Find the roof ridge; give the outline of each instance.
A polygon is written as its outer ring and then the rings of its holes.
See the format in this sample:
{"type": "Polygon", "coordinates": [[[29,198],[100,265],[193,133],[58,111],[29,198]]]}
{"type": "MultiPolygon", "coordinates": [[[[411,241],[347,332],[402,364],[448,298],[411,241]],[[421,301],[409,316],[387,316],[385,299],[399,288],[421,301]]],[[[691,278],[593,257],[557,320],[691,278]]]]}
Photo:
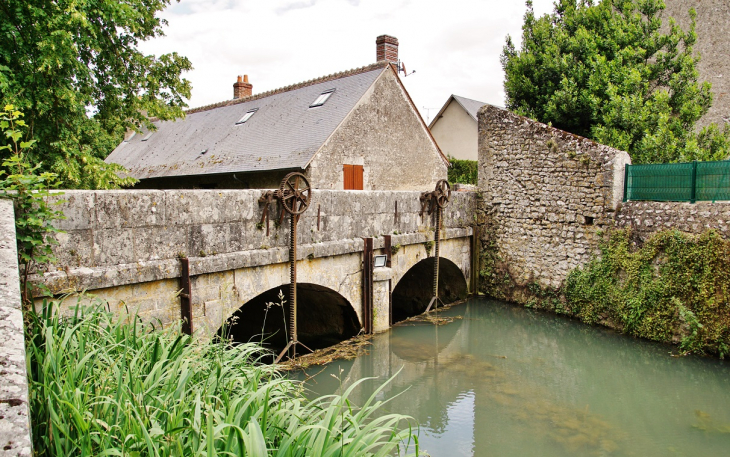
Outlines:
{"type": "Polygon", "coordinates": [[[380,61],[375,63],[360,67],[324,76],[282,87],[250,96],[216,103],[190,109],[185,111],[185,114],[191,114],[252,101],[263,98],[301,88],[358,74],[373,70],[379,68],[385,68],[389,63],[386,61],[380,61]]]}
{"type": "Polygon", "coordinates": [[[473,99],[472,99],[468,97],[458,95],[454,94],[451,95],[455,98],[459,98],[476,102],[481,103],[486,103],[479,100],[473,99]]]}

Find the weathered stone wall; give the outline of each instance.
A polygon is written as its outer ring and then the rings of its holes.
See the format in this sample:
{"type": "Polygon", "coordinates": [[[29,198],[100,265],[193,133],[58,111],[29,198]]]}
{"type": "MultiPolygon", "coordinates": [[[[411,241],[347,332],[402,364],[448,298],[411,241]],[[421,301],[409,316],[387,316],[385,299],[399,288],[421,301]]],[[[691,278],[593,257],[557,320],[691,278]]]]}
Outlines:
{"type": "Polygon", "coordinates": [[[690,22],[689,11],[691,7],[697,11],[696,30],[698,38],[693,51],[702,57],[697,67],[699,73],[699,81],[707,81],[712,84],[713,104],[707,114],[700,120],[699,125],[704,126],[713,122],[718,124],[721,128],[728,123],[723,118],[730,118],[730,60],[728,56],[730,52],[730,3],[726,0],[666,0],[666,9],[663,14],[663,21],[668,22],[668,17],[674,17],[684,30],[688,30],[690,22]]]}
{"type": "MultiPolygon", "coordinates": [[[[135,191],[70,191],[58,198],[66,201],[59,206],[67,218],[56,225],[66,232],[56,236],[60,244],[54,248],[59,260],[52,271],[33,279],[44,282],[56,295],[86,290],[104,300],[115,311],[139,312],[143,318],[171,322],[179,318],[179,296],[180,256],[189,257],[192,280],[194,327],[209,335],[234,311],[261,292],[288,283],[288,218],[277,228],[278,217],[274,207],[268,237],[265,227],[259,225],[262,209],[257,202],[262,190],[221,190],[135,191]]],[[[345,297],[360,316],[361,292],[360,277],[363,237],[375,237],[375,248],[382,251],[385,242],[380,235],[392,234],[392,244],[405,247],[393,260],[393,286],[411,265],[428,255],[423,243],[433,238],[432,217],[419,218],[420,192],[314,191],[311,207],[302,215],[298,225],[298,258],[305,261],[299,263],[299,281],[328,287],[345,297]]],[[[457,264],[468,279],[470,275],[469,226],[473,223],[476,206],[475,193],[454,192],[444,217],[442,256],[457,264]]],[[[76,305],[69,299],[67,306],[76,305]]]]}
{"type": "Polygon", "coordinates": [[[384,72],[313,159],[308,170],[314,187],[324,189],[343,189],[344,181],[342,164],[363,165],[363,189],[368,190],[432,190],[438,180],[447,178],[447,167],[428,131],[393,71],[388,69],[384,72]]]}
{"type": "Polygon", "coordinates": [[[0,457],[31,456],[31,448],[26,361],[23,321],[19,283],[15,231],[15,221],[12,200],[0,199],[0,457]]]}
{"type": "Polygon", "coordinates": [[[488,105],[479,111],[479,185],[483,193],[483,210],[487,215],[483,242],[495,251],[493,270],[485,272],[501,284],[511,283],[510,289],[498,296],[519,301],[519,288],[536,283],[542,287],[558,288],[571,269],[586,263],[597,248],[598,232],[612,225],[614,211],[622,198],[624,165],[630,163],[629,154],[488,105]]]}
{"type": "Polygon", "coordinates": [[[645,240],[652,234],[659,231],[670,229],[675,229],[688,233],[699,234],[710,229],[715,229],[725,238],[730,237],[730,202],[698,202],[693,204],[684,202],[654,202],[633,201],[623,203],[615,218],[615,227],[620,228],[630,227],[640,239],[645,240]]]}

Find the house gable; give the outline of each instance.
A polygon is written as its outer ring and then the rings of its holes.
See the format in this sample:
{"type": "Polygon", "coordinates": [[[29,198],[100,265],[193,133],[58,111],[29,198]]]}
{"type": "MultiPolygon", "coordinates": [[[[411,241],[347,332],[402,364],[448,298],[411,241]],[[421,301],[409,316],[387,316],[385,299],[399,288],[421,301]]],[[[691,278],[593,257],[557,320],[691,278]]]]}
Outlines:
{"type": "Polygon", "coordinates": [[[344,189],[343,164],[363,166],[363,189],[368,190],[432,190],[437,180],[446,178],[448,162],[428,130],[393,68],[389,67],[374,82],[310,162],[309,175],[315,188],[344,189]]]}
{"type": "Polygon", "coordinates": [[[430,130],[444,153],[457,159],[466,160],[477,160],[478,142],[478,125],[476,119],[472,117],[465,107],[452,95],[444,107],[439,113],[431,124],[430,130]]]}

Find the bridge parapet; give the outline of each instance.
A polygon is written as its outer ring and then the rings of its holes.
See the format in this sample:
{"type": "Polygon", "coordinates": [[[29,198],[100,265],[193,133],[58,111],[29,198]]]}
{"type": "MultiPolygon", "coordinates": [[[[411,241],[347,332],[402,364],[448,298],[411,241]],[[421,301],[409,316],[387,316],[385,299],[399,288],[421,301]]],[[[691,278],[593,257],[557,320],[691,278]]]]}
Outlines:
{"type": "MultiPolygon", "coordinates": [[[[55,294],[104,289],[174,279],[180,276],[180,256],[188,257],[192,276],[287,262],[289,232],[287,223],[278,224],[278,211],[272,211],[268,237],[266,227],[260,223],[263,209],[258,200],[264,190],[130,190],[126,191],[67,191],[57,198],[66,217],[55,225],[66,232],[57,235],[58,245],[54,248],[58,261],[49,272],[32,280],[46,284],[55,294]]],[[[383,247],[381,235],[392,234],[392,245],[410,245],[433,240],[433,218],[426,214],[420,216],[420,192],[398,191],[336,191],[316,190],[310,208],[302,215],[299,224],[299,259],[309,259],[357,253],[363,250],[362,237],[374,237],[376,250],[383,247]]],[[[443,217],[445,238],[469,237],[476,208],[475,193],[456,192],[443,217]]]]}

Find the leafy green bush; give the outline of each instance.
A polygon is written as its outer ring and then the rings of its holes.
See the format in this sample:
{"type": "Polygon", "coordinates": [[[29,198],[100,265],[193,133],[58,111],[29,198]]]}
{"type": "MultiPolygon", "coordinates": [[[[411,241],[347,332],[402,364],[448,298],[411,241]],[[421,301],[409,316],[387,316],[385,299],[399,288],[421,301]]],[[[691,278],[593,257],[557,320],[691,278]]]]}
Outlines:
{"type": "Polygon", "coordinates": [[[451,183],[459,183],[477,185],[478,165],[478,161],[456,159],[450,156],[448,157],[450,164],[448,170],[448,181],[451,183]]]}
{"type": "Polygon", "coordinates": [[[23,114],[12,105],[6,105],[0,113],[0,129],[8,144],[0,147],[0,152],[6,150],[11,153],[3,162],[0,171],[0,197],[12,198],[14,202],[18,263],[21,267],[21,289],[23,304],[27,309],[32,301],[28,281],[28,275],[56,260],[52,250],[52,245],[57,244],[53,234],[60,231],[52,226],[52,220],[64,218],[62,212],[53,209],[47,202],[50,191],[56,183],[56,174],[47,172],[39,172],[40,164],[31,165],[24,153],[34,145],[35,140],[22,141],[22,133],[20,129],[27,127],[22,118],[23,114]]]}
{"type": "Polygon", "coordinates": [[[564,291],[568,312],[589,323],[601,322],[630,334],[662,342],[677,342],[685,352],[715,352],[722,357],[730,352],[730,242],[711,230],[697,236],[673,230],[655,233],[641,247],[632,242],[631,230],[615,230],[600,244],[601,255],[583,268],[574,270],[569,276],[564,291]]]}
{"type": "Polygon", "coordinates": [[[137,318],[117,319],[98,308],[63,319],[48,306],[35,318],[28,344],[31,371],[30,400],[34,446],[37,456],[155,456],[164,457],[225,456],[384,456],[399,453],[401,444],[412,437],[409,417],[393,414],[378,416],[382,402],[374,400],[380,389],[359,409],[347,399],[355,386],[350,387],[342,396],[327,396],[309,402],[303,397],[301,384],[282,377],[274,367],[258,363],[263,349],[253,344],[233,346],[225,342],[203,343],[183,334],[178,326],[156,330],[153,325],[141,324],[137,318]]]}

